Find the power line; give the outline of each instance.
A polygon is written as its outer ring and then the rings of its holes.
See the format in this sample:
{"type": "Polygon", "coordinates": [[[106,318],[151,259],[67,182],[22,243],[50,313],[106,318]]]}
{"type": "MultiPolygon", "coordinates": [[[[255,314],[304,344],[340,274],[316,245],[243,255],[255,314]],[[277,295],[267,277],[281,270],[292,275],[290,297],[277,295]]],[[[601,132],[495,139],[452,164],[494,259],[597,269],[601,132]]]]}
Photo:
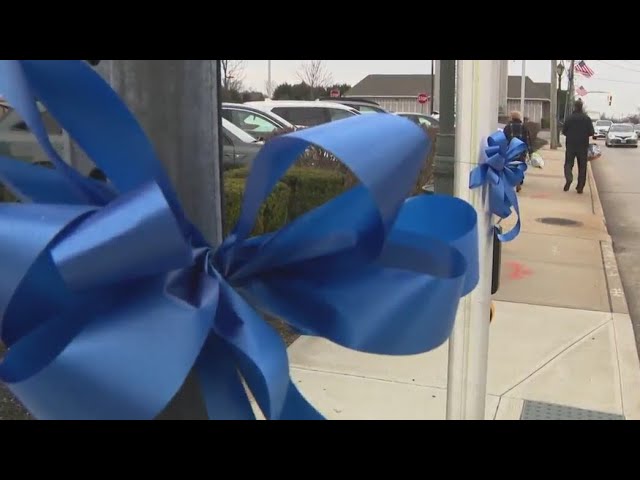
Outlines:
{"type": "Polygon", "coordinates": [[[633,81],[621,80],[604,78],[600,77],[596,77],[598,78],[591,78],[590,80],[598,81],[598,80],[618,83],[631,84],[639,84],[640,86],[640,81],[633,81]]]}
{"type": "Polygon", "coordinates": [[[633,69],[626,66],[614,64],[607,61],[601,60],[596,60],[594,61],[598,62],[614,67],[628,71],[631,71],[640,73],[640,69],[633,69]]]}

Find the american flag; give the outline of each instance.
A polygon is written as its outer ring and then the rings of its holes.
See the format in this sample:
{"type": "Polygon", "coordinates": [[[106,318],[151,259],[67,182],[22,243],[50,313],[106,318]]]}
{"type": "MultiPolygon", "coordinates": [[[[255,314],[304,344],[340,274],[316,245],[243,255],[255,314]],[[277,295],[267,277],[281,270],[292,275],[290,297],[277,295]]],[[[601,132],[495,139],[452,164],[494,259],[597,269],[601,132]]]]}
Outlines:
{"type": "Polygon", "coordinates": [[[583,60],[582,60],[576,64],[574,68],[575,71],[580,74],[587,78],[589,78],[593,76],[595,72],[590,68],[589,68],[583,60]]]}
{"type": "Polygon", "coordinates": [[[580,96],[585,96],[589,93],[588,92],[583,86],[580,86],[580,87],[576,89],[576,93],[580,96]]]}

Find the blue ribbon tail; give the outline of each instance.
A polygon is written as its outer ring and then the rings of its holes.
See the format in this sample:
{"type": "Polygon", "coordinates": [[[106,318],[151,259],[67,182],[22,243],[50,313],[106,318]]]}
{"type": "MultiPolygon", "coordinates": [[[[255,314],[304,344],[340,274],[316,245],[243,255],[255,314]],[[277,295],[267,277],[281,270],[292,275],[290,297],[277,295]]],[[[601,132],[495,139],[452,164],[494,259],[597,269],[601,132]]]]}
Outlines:
{"type": "Polygon", "coordinates": [[[196,365],[197,372],[209,418],[213,420],[255,420],[255,416],[240,376],[232,353],[227,345],[215,335],[210,335],[196,365]]]}
{"type": "Polygon", "coordinates": [[[513,189],[506,189],[505,193],[508,199],[512,204],[517,217],[517,221],[514,227],[507,232],[497,234],[499,240],[502,242],[506,242],[511,241],[516,238],[519,234],[521,229],[521,222],[518,202],[517,195],[513,189]]]}
{"type": "Polygon", "coordinates": [[[318,412],[302,395],[295,385],[294,382],[290,381],[285,401],[280,419],[283,420],[323,420],[326,418],[318,412]]]}

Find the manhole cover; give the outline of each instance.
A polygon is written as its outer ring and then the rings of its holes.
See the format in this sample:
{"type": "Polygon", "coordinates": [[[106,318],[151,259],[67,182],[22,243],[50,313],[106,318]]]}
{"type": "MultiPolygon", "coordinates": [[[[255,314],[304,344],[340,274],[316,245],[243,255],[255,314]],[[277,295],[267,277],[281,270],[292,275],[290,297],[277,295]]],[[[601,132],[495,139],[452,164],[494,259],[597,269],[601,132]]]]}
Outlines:
{"type": "Polygon", "coordinates": [[[546,217],[542,218],[539,218],[535,220],[541,223],[550,225],[567,226],[577,226],[582,225],[582,223],[574,220],[564,218],[550,217],[546,217]]]}
{"type": "Polygon", "coordinates": [[[525,400],[520,420],[625,420],[625,416],[598,411],[576,408],[567,406],[541,402],[525,400]]]}

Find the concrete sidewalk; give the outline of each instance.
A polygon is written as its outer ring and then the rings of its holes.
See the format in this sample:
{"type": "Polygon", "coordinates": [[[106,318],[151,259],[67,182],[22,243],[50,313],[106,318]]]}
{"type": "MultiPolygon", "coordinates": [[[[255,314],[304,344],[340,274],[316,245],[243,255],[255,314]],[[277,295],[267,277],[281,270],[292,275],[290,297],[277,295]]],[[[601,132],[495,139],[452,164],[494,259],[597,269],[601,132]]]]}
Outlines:
{"type": "MultiPolygon", "coordinates": [[[[575,182],[570,192],[563,192],[563,150],[551,151],[545,148],[541,152],[545,161],[544,169],[529,168],[523,189],[519,195],[523,227],[521,235],[514,241],[504,245],[500,291],[496,296],[496,317],[491,325],[486,419],[640,418],[640,365],[622,288],[592,173],[582,196],[575,193],[575,182]]],[[[446,407],[447,345],[426,354],[408,357],[389,357],[356,353],[319,338],[301,337],[288,348],[293,377],[306,397],[329,419],[444,419],[446,407]]]]}

